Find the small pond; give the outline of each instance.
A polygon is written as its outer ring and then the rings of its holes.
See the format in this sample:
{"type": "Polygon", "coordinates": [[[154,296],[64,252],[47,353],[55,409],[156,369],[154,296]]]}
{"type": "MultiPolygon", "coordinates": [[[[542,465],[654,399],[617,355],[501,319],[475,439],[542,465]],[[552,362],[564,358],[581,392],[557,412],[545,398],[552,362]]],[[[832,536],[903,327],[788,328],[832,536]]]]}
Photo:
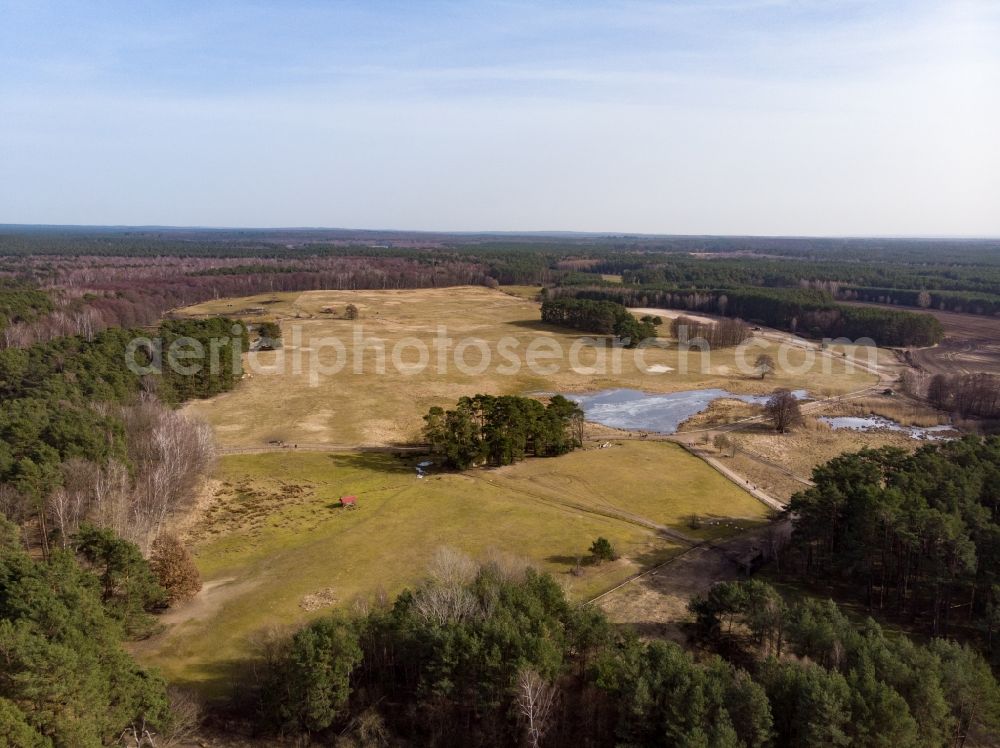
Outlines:
{"type": "MultiPolygon", "coordinates": [[[[713,401],[723,398],[737,399],[748,403],[761,404],[766,402],[770,395],[738,395],[719,388],[710,388],[662,394],[649,393],[631,389],[613,389],[585,395],[573,394],[565,396],[578,403],[583,410],[588,421],[619,429],[641,430],[666,434],[675,433],[680,424],[689,418],[707,409],[713,401]]],[[[808,396],[806,390],[796,390],[793,394],[801,400],[808,396]]]]}
{"type": "Polygon", "coordinates": [[[839,417],[822,417],[818,419],[828,424],[834,429],[848,429],[856,431],[870,431],[885,430],[903,433],[908,435],[912,438],[922,440],[941,440],[950,438],[954,435],[946,433],[955,431],[953,427],[948,424],[928,427],[905,426],[893,420],[880,416],[873,415],[862,417],[843,416],[839,417]]]}

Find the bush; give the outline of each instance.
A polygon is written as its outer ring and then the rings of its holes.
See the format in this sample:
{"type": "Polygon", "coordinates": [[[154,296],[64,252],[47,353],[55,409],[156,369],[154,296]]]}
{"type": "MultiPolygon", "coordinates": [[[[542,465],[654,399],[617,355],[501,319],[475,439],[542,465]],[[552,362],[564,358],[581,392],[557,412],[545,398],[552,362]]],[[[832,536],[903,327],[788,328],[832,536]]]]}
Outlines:
{"type": "Polygon", "coordinates": [[[200,591],[202,584],[200,574],[185,546],[175,535],[160,535],[152,544],[150,566],[158,581],[165,591],[167,604],[171,604],[189,599],[200,591]]]}
{"type": "Polygon", "coordinates": [[[598,537],[592,544],[590,548],[590,552],[598,563],[606,561],[612,561],[618,558],[618,554],[610,541],[603,537],[598,537]]]}

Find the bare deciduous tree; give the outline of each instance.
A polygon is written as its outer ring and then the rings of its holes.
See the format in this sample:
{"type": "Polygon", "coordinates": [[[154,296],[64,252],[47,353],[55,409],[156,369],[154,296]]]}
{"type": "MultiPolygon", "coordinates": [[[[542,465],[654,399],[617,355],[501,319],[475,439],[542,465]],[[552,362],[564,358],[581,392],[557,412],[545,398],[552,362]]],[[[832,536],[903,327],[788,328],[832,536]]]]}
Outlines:
{"type": "Polygon", "coordinates": [[[788,389],[776,389],[765,405],[765,412],[776,430],[780,433],[784,433],[789,429],[803,422],[803,418],[797,398],[788,389]]]}
{"type": "Polygon", "coordinates": [[[476,563],[467,556],[451,548],[443,547],[437,550],[429,569],[429,578],[426,584],[415,592],[414,599],[414,607],[422,617],[440,624],[463,621],[482,617],[482,611],[475,595],[468,589],[468,585],[474,580],[478,570],[476,563]]]}
{"type": "Polygon", "coordinates": [[[191,501],[196,484],[202,474],[210,468],[215,456],[210,428],[205,424],[194,421],[164,407],[154,400],[148,399],[137,405],[122,409],[130,457],[137,468],[135,495],[132,507],[133,540],[145,549],[154,536],[159,534],[168,518],[191,501]]]}
{"type": "Polygon", "coordinates": [[[533,748],[538,748],[550,725],[557,694],[555,685],[546,681],[536,671],[525,669],[519,673],[517,688],[517,702],[519,714],[524,725],[526,741],[533,748]]]}
{"type": "Polygon", "coordinates": [[[768,354],[760,354],[755,361],[755,367],[760,373],[760,378],[764,379],[766,375],[774,372],[775,368],[775,363],[773,358],[768,354]]]}
{"type": "Polygon", "coordinates": [[[63,481],[47,498],[46,516],[59,533],[63,546],[84,520],[112,530],[119,536],[136,543],[145,553],[152,541],[162,530],[169,518],[189,505],[200,477],[210,469],[215,454],[211,431],[207,425],[187,418],[167,408],[151,397],[136,405],[119,407],[116,412],[124,423],[132,471],[119,460],[112,459],[102,466],[82,459],[69,459],[62,465],[63,481]]]}

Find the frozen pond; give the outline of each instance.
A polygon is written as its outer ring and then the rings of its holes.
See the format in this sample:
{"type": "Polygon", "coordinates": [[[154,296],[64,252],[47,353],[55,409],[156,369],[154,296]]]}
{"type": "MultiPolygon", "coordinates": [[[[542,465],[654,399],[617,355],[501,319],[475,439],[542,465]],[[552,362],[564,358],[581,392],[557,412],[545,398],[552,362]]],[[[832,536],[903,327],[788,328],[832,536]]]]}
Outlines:
{"type": "Polygon", "coordinates": [[[904,426],[895,421],[880,416],[872,415],[873,416],[857,417],[846,416],[838,417],[821,417],[820,420],[828,424],[834,429],[848,429],[858,431],[868,431],[885,430],[904,433],[915,439],[924,440],[942,440],[950,437],[942,435],[942,432],[954,432],[954,428],[948,424],[929,427],[904,426]]]}
{"type": "MultiPolygon", "coordinates": [[[[723,389],[711,388],[663,394],[653,394],[631,389],[611,389],[587,395],[570,394],[565,397],[578,403],[583,410],[588,421],[619,429],[640,430],[669,434],[675,433],[679,425],[690,417],[707,409],[713,401],[722,398],[738,399],[747,403],[764,404],[770,396],[737,395],[723,389]]],[[[807,396],[806,390],[798,390],[793,393],[800,400],[807,396]]]]}

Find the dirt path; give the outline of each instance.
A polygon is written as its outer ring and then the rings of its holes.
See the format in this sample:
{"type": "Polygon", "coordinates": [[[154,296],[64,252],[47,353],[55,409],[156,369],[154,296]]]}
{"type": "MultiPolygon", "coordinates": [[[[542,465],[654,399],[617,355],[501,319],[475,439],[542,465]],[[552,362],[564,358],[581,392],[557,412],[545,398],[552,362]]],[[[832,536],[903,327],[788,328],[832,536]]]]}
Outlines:
{"type": "Polygon", "coordinates": [[[757,499],[774,510],[781,511],[785,509],[785,503],[770,495],[722,463],[713,456],[682,440],[675,441],[692,454],[703,460],[721,474],[745,490],[757,499]]]}

